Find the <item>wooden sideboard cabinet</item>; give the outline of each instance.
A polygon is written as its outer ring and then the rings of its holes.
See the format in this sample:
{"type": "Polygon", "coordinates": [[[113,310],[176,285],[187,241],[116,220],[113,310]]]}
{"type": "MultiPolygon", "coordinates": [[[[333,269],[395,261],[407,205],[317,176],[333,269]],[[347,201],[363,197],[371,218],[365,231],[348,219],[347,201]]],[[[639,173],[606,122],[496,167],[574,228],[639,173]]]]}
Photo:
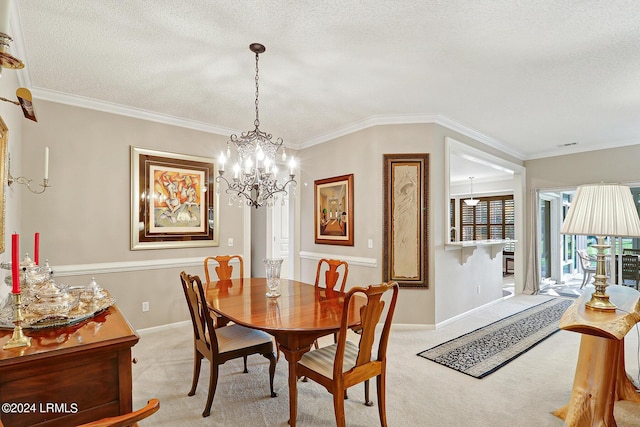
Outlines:
{"type": "Polygon", "coordinates": [[[11,336],[12,330],[0,330],[0,420],[6,427],[21,426],[71,426],[105,417],[127,413],[132,410],[132,387],[131,348],[138,342],[139,338],[117,307],[113,306],[93,317],[74,325],[43,329],[24,329],[25,335],[31,336],[31,346],[7,350],[1,349],[11,336]]]}

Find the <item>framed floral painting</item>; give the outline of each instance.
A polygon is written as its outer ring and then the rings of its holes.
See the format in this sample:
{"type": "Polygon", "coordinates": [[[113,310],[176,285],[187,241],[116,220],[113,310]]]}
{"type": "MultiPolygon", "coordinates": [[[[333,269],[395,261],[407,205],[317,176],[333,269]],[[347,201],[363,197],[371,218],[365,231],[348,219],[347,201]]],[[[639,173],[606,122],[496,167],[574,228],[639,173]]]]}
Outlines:
{"type": "Polygon", "coordinates": [[[213,159],[189,155],[165,152],[135,147],[131,147],[131,250],[177,248],[211,246],[218,246],[218,202],[215,196],[215,164],[213,159]]]}

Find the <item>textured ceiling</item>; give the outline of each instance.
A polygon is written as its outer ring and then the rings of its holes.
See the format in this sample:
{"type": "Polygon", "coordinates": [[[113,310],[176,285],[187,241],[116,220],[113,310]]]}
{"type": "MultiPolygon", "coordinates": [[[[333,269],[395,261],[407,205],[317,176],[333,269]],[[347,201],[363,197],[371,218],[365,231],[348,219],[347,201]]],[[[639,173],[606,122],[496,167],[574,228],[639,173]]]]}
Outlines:
{"type": "Polygon", "coordinates": [[[258,41],[268,48],[260,58],[260,128],[281,138],[291,147],[305,147],[373,124],[431,122],[443,123],[524,160],[558,154],[640,143],[640,1],[506,1],[484,0],[351,1],[127,0],[12,0],[11,21],[14,52],[27,66],[18,74],[22,84],[32,90],[35,99],[45,99],[146,117],[223,134],[252,129],[254,117],[254,57],[247,46],[258,41]]]}

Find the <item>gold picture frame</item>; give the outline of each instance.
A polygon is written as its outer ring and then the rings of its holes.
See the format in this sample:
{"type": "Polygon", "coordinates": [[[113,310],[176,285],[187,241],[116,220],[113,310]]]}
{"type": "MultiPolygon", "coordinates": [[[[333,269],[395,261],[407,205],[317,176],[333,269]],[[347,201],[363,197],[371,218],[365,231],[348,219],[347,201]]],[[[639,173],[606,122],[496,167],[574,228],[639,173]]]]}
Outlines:
{"type": "Polygon", "coordinates": [[[353,206],[354,202],[353,191],[353,174],[348,174],[314,181],[315,194],[314,199],[314,212],[315,244],[322,244],[354,246],[354,231],[353,206]]]}
{"type": "Polygon", "coordinates": [[[218,200],[215,189],[216,168],[214,160],[210,158],[140,148],[131,146],[131,250],[219,246],[218,233],[219,229],[218,200]]]}
{"type": "Polygon", "coordinates": [[[397,281],[401,287],[428,288],[428,255],[429,181],[429,153],[418,154],[384,154],[384,174],[383,183],[384,187],[383,260],[383,281],[397,281]]]}
{"type": "Polygon", "coordinates": [[[0,253],[5,253],[5,222],[6,200],[6,185],[8,178],[7,156],[8,148],[8,128],[1,116],[0,117],[0,179],[2,183],[0,186],[0,253]]]}

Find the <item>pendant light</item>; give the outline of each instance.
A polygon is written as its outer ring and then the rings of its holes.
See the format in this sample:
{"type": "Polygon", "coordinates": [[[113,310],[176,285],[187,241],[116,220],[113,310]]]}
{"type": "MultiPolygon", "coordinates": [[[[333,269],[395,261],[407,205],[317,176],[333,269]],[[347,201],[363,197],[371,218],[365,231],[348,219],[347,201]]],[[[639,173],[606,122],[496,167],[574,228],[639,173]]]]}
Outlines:
{"type": "Polygon", "coordinates": [[[469,177],[470,181],[470,188],[471,198],[469,199],[465,199],[464,201],[465,205],[470,206],[475,206],[478,204],[479,200],[480,199],[474,199],[473,196],[473,181],[474,177],[469,177]]]}

